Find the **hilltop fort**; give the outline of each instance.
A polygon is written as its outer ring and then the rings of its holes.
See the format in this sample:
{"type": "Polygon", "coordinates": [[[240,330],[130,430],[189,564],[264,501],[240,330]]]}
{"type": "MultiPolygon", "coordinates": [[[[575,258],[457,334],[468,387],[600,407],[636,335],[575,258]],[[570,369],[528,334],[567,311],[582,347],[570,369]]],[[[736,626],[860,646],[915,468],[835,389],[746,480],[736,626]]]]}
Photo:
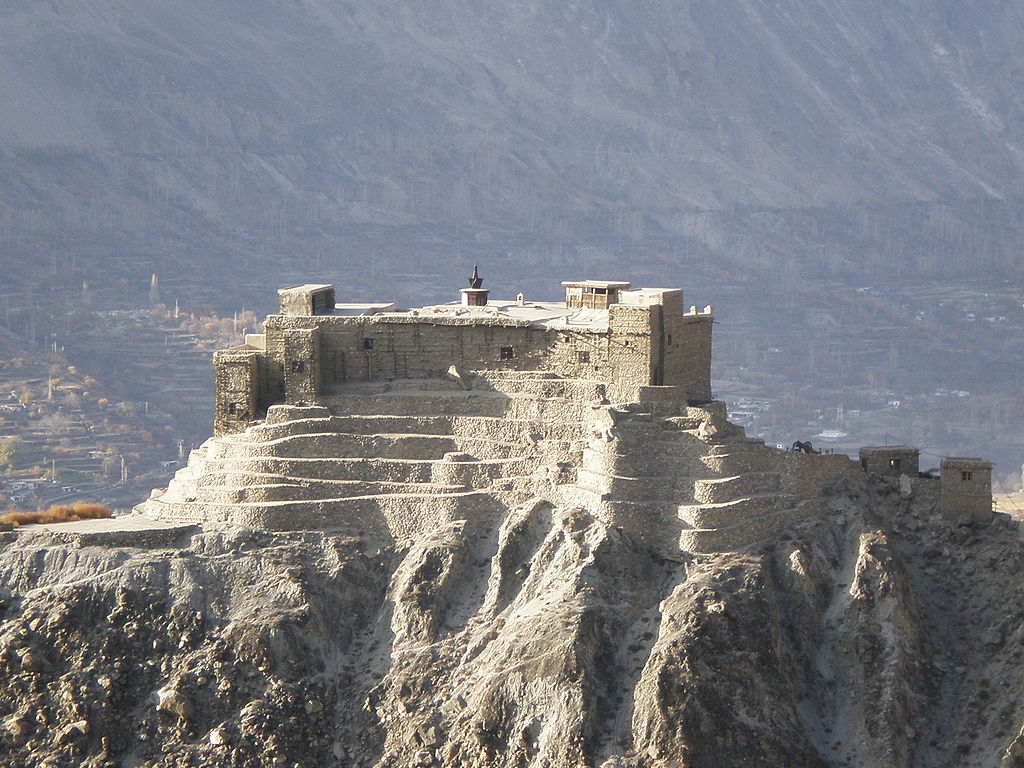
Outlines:
{"type": "Polygon", "coordinates": [[[567,281],[564,301],[491,300],[477,272],[452,303],[398,311],[391,303],[340,304],[328,284],[280,290],[280,307],[244,345],[216,353],[216,433],[131,516],[0,532],[0,565],[8,575],[0,637],[0,739],[27,766],[44,754],[63,764],[302,766],[619,768],[735,765],[866,766],[991,764],[999,754],[1024,755],[1024,735],[1004,704],[1020,699],[1011,649],[1020,644],[1024,547],[1010,518],[991,514],[991,464],[978,458],[946,458],[939,478],[921,470],[914,446],[866,446],[856,460],[801,444],[786,452],[745,436],[710,390],[712,310],[687,308],[678,289],[635,288],[623,281],[567,281]]]}
{"type": "Polygon", "coordinates": [[[477,270],[453,303],[401,310],[388,303],[338,304],[333,285],[305,285],[279,290],[280,307],[243,346],[216,352],[216,432],[164,491],[157,491],[139,509],[158,520],[233,523],[265,530],[318,528],[394,540],[418,535],[454,520],[501,515],[517,505],[543,503],[586,510],[608,524],[628,530],[665,552],[734,550],[754,542],[818,510],[824,490],[842,478],[871,473],[906,477],[907,491],[942,506],[950,517],[980,522],[991,515],[990,464],[962,458],[941,489],[937,480],[919,477],[914,448],[867,447],[859,464],[845,456],[770,449],[727,420],[725,406],[711,394],[712,308],[685,307],[680,289],[635,288],[625,281],[567,280],[563,302],[491,299],[477,270]]]}

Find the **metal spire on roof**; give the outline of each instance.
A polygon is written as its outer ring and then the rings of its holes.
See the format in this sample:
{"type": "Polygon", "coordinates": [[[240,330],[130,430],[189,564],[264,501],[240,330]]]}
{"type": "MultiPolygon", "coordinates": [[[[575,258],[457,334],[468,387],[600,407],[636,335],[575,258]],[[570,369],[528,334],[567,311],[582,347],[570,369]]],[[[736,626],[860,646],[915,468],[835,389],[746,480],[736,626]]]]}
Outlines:
{"type": "Polygon", "coordinates": [[[473,272],[469,279],[469,287],[473,289],[479,289],[482,287],[483,279],[479,276],[478,271],[478,266],[474,263],[473,272]]]}

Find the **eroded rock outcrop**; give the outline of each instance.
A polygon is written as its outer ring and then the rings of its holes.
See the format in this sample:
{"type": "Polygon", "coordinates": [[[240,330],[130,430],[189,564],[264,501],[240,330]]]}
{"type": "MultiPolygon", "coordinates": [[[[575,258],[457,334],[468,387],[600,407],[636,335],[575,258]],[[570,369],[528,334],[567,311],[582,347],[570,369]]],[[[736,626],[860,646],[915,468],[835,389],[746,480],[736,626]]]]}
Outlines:
{"type": "MultiPolygon", "coordinates": [[[[667,557],[642,538],[583,511],[536,500],[482,519],[452,521],[427,535],[379,548],[362,539],[324,532],[184,531],[176,542],[151,548],[72,546],[44,534],[8,536],[0,557],[0,575],[7,590],[0,629],[0,723],[5,764],[89,766],[607,766],[864,766],[955,765],[967,753],[975,765],[1015,765],[1020,718],[1007,705],[991,710],[1016,683],[1003,656],[1021,628],[1006,620],[972,645],[977,668],[1000,663],[1004,678],[988,674],[988,691],[964,689],[973,678],[935,654],[939,609],[929,585],[946,536],[958,535],[933,518],[912,516],[899,495],[845,480],[818,512],[771,541],[743,552],[667,557]],[[932,728],[938,712],[944,717],[975,714],[974,735],[932,728]]],[[[974,531],[960,552],[990,551],[987,567],[1020,580],[1021,555],[1006,530],[974,531]]],[[[948,614],[946,643],[971,643],[958,626],[963,617],[948,614]]]]}

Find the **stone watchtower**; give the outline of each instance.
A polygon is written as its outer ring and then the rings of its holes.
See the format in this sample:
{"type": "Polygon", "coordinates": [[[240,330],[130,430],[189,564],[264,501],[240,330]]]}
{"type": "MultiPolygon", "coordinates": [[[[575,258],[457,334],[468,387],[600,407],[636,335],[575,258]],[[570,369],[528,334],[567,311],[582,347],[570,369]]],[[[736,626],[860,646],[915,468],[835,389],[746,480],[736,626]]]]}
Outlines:
{"type": "Polygon", "coordinates": [[[992,466],[991,462],[978,458],[963,458],[951,457],[941,459],[941,511],[944,519],[959,523],[989,523],[993,518],[991,476],[992,466]]]}

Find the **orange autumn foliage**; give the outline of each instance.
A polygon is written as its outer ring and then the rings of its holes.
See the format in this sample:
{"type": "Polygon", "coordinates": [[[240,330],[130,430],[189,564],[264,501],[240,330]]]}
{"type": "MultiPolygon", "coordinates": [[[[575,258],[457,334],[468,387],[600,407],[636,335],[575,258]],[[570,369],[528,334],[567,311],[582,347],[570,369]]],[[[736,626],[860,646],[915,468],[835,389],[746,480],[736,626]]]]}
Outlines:
{"type": "Polygon", "coordinates": [[[75,502],[68,505],[51,505],[48,509],[31,512],[15,511],[0,515],[0,522],[16,526],[38,523],[53,523],[106,518],[113,517],[110,509],[104,505],[96,503],[80,502],[75,502]]]}

